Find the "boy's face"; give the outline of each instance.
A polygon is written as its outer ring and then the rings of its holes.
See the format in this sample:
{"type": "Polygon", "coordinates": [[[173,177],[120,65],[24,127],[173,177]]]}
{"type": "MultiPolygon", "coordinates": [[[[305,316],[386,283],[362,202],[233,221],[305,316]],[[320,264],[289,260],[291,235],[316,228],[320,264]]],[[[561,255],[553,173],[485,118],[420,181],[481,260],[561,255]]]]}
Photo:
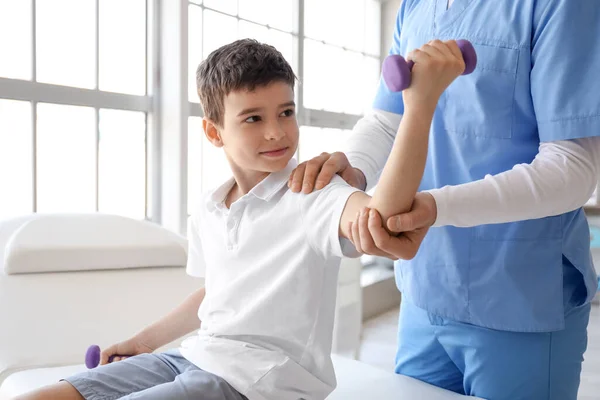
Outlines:
{"type": "Polygon", "coordinates": [[[268,173],[283,170],[295,153],[298,144],[299,130],[296,118],[293,88],[286,83],[276,81],[266,86],[258,87],[253,91],[242,90],[229,93],[224,99],[224,114],[222,128],[216,128],[218,137],[216,140],[209,138],[214,145],[223,147],[227,157],[235,175],[245,175],[249,177],[255,173],[268,173]]]}

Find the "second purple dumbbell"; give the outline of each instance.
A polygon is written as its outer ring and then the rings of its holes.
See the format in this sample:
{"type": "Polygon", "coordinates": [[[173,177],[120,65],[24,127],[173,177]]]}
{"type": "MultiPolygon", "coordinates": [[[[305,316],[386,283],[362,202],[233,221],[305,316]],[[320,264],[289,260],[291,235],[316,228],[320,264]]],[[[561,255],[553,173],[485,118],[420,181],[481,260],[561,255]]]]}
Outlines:
{"type": "MultiPolygon", "coordinates": [[[[382,75],[387,86],[391,91],[396,92],[402,91],[409,87],[411,79],[411,72],[414,62],[412,61],[407,62],[401,55],[389,55],[384,61],[382,67],[382,75]]],[[[462,75],[466,75],[473,72],[477,63],[477,57],[476,52],[472,44],[466,40],[457,40],[456,42],[462,54],[465,64],[465,70],[462,75]]]]}
{"type": "MultiPolygon", "coordinates": [[[[88,369],[92,369],[97,367],[99,365],[101,356],[101,348],[97,345],[92,345],[86,350],[85,360],[85,364],[88,369]]],[[[111,363],[116,355],[110,355],[108,362],[111,363]]]]}

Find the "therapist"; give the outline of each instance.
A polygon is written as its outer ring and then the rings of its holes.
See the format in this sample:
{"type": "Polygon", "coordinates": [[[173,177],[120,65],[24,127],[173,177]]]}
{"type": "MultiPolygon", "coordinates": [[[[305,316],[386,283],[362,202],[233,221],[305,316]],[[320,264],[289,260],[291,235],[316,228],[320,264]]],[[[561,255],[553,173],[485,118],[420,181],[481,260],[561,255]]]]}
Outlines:
{"type": "MultiPolygon", "coordinates": [[[[462,394],[493,400],[576,400],[582,363],[587,344],[586,329],[597,280],[591,258],[589,229],[582,207],[596,187],[600,154],[600,33],[600,2],[596,0],[429,0],[404,0],[398,12],[391,54],[404,54],[434,39],[467,39],[474,44],[479,61],[473,74],[460,77],[441,96],[431,129],[428,160],[421,186],[410,213],[386,221],[391,230],[408,231],[398,237],[388,236],[377,213],[364,212],[353,225],[353,241],[362,252],[394,258],[413,258],[396,264],[396,282],[403,295],[395,371],[462,394]]],[[[403,110],[402,93],[391,93],[382,81],[374,102],[374,109],[358,122],[348,140],[346,153],[325,154],[299,166],[290,180],[291,190],[307,192],[323,187],[336,172],[352,185],[365,189],[374,186],[391,149],[403,110]]]]}

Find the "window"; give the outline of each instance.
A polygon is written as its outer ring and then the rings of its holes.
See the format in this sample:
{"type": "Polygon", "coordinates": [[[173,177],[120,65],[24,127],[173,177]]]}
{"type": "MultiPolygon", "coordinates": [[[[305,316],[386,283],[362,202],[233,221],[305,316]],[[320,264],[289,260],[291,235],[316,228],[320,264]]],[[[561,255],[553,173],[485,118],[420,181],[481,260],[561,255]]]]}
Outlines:
{"type": "Polygon", "coordinates": [[[238,36],[238,22],[237,18],[206,9],[204,13],[203,33],[202,38],[203,59],[207,57],[210,53],[223,45],[235,40],[238,36]]]}
{"type": "Polygon", "coordinates": [[[298,158],[299,162],[307,161],[319,155],[323,152],[327,152],[332,153],[340,150],[340,143],[344,140],[344,136],[348,134],[351,130],[346,130],[331,128],[323,128],[304,126],[300,126],[300,134],[299,153],[298,158]]]}
{"type": "Polygon", "coordinates": [[[95,24],[96,20],[94,0],[57,0],[55,1],[39,1],[35,2],[36,10],[36,80],[39,82],[93,89],[95,85],[95,24]]]}
{"type": "Polygon", "coordinates": [[[0,187],[2,191],[0,198],[0,219],[30,212],[33,207],[33,161],[31,104],[27,102],[0,99],[0,187]]]}
{"type": "Polygon", "coordinates": [[[23,79],[31,79],[32,69],[31,57],[32,55],[32,14],[30,1],[20,1],[0,0],[0,52],[3,56],[0,65],[0,77],[23,79]]]}
{"type": "Polygon", "coordinates": [[[184,3],[154,0],[30,0],[22,1],[0,0],[0,111],[0,185],[11,195],[0,198],[0,218],[35,212],[105,212],[152,220],[181,233],[185,231],[185,218],[197,202],[200,194],[224,181],[231,174],[221,149],[215,148],[205,139],[201,125],[202,113],[196,91],[195,72],[200,62],[216,48],[235,39],[248,37],[274,45],[289,62],[301,82],[296,88],[297,112],[302,134],[297,157],[304,159],[324,151],[335,151],[371,101],[379,73],[380,3],[376,0],[190,0],[184,3]],[[336,16],[335,30],[330,22],[336,16]]]}
{"type": "Polygon", "coordinates": [[[124,1],[120,0],[100,0],[99,5],[100,21],[99,34],[99,89],[105,91],[141,95],[146,95],[146,21],[144,17],[146,12],[145,1],[135,0],[124,1]]]}
{"type": "Polygon", "coordinates": [[[89,212],[95,210],[95,167],[96,163],[95,138],[95,114],[93,108],[87,107],[46,104],[42,103],[37,105],[37,138],[36,143],[37,211],[44,212],[89,212]]]}
{"type": "Polygon", "coordinates": [[[190,117],[188,129],[188,168],[190,172],[188,178],[188,213],[192,213],[195,206],[196,206],[201,193],[217,186],[222,183],[231,176],[231,171],[222,150],[212,145],[205,137],[202,127],[202,118],[198,117],[190,117]]]}
{"type": "Polygon", "coordinates": [[[305,0],[305,19],[311,23],[305,23],[305,34],[304,45],[305,49],[304,64],[305,72],[304,107],[350,114],[361,114],[369,107],[374,97],[379,75],[380,19],[380,2],[366,0],[305,0]],[[336,19],[336,29],[331,29],[330,16],[341,13],[344,17],[336,19]],[[328,90],[322,90],[326,86],[328,90]]]}
{"type": "Polygon", "coordinates": [[[194,209],[200,193],[221,183],[231,174],[221,149],[214,148],[204,137],[201,126],[201,114],[196,93],[195,72],[199,63],[218,47],[240,38],[252,38],[274,45],[289,62],[302,84],[296,86],[296,96],[304,101],[296,107],[301,128],[298,156],[301,162],[325,151],[339,151],[344,137],[372,102],[379,78],[380,16],[380,3],[375,0],[305,0],[301,2],[290,0],[245,0],[233,1],[205,0],[188,2],[188,96],[191,112],[188,125],[188,214],[194,209]],[[299,20],[301,4],[304,4],[304,21],[299,20]],[[335,29],[331,26],[331,17],[337,14],[335,29]],[[303,63],[303,76],[299,75],[299,64],[303,63]]]}
{"type": "Polygon", "coordinates": [[[0,219],[32,212],[109,212],[139,218],[146,218],[146,119],[151,110],[151,100],[147,95],[148,13],[147,0],[83,0],[21,1],[0,0],[0,51],[4,58],[0,66],[0,184],[10,195],[0,199],[0,219]]]}
{"type": "Polygon", "coordinates": [[[100,109],[99,116],[98,181],[99,189],[98,208],[101,212],[124,215],[141,219],[145,218],[146,190],[146,118],[145,113],[119,110],[100,109]]]}

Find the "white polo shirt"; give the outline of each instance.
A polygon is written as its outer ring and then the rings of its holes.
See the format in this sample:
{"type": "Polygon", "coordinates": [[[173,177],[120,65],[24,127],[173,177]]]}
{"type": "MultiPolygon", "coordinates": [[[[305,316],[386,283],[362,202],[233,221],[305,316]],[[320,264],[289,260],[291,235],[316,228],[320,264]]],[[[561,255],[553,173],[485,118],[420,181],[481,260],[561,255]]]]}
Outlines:
{"type": "Polygon", "coordinates": [[[338,272],[342,255],[356,255],[350,242],[344,239],[344,253],[339,235],[339,221],[348,197],[357,190],[349,186],[337,175],[326,188],[307,195],[292,193],[287,186],[287,180],[297,163],[293,158],[284,171],[271,174],[227,209],[223,201],[234,183],[233,179],[202,197],[202,208],[190,218],[188,274],[206,279],[206,296],[198,312],[202,324],[197,336],[187,340],[181,346],[182,355],[200,368],[224,378],[228,383],[251,400],[274,400],[323,399],[335,388],[336,380],[330,357],[338,272]]]}

